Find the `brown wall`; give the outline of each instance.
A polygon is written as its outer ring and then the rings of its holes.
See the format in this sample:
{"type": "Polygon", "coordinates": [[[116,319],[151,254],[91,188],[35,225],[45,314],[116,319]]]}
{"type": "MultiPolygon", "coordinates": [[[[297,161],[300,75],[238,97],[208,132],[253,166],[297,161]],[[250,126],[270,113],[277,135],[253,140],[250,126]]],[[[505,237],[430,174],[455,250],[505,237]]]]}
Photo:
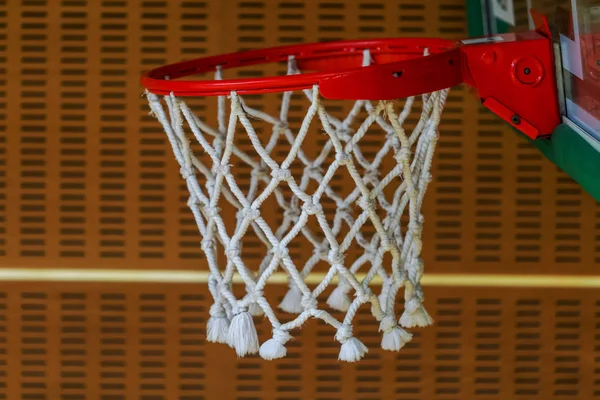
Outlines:
{"type": "MultiPolygon", "coordinates": [[[[464,0],[266,0],[142,1],[0,0],[0,264],[7,268],[46,268],[205,269],[178,169],[158,123],[150,116],[138,82],[141,71],[169,62],[242,49],[319,40],[409,35],[460,38],[467,35],[464,0]]],[[[0,283],[0,399],[190,399],[194,398],[345,399],[586,399],[600,396],[596,381],[596,307],[600,298],[593,290],[553,289],[425,288],[438,325],[418,331],[416,340],[400,354],[378,353],[376,327],[366,316],[356,335],[373,346],[367,361],[354,367],[336,363],[337,346],[331,332],[312,322],[296,336],[291,357],[272,365],[255,358],[235,360],[230,349],[205,344],[203,328],[208,306],[207,291],[203,286],[144,284],[0,283]]],[[[463,86],[452,90],[444,117],[433,182],[426,198],[424,256],[428,273],[594,274],[600,258],[599,210],[595,201],[489,112],[463,86]]],[[[275,287],[272,295],[281,295],[284,287],[275,287]]]]}

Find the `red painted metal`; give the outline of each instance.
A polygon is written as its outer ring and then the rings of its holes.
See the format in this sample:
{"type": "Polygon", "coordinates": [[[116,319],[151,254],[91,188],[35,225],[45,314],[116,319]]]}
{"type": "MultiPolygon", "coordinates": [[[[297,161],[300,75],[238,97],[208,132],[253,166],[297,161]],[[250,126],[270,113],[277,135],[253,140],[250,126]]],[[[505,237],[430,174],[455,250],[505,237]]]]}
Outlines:
{"type": "Polygon", "coordinates": [[[227,95],[233,90],[241,94],[275,92],[305,89],[317,84],[324,98],[356,100],[380,100],[402,98],[452,87],[464,82],[476,89],[484,105],[531,138],[549,136],[560,121],[553,57],[552,43],[542,28],[538,31],[503,35],[475,44],[466,44],[440,39],[405,38],[331,42],[280,47],[208,57],[165,66],[143,74],[142,83],[150,92],[163,95],[171,93],[178,96],[204,96],[227,95]],[[176,80],[183,77],[213,72],[219,66],[224,69],[276,62],[286,62],[291,55],[296,58],[300,70],[313,71],[304,74],[244,79],[218,80],[176,80]],[[363,52],[368,49],[375,65],[361,68],[363,52]],[[430,55],[423,56],[426,49],[430,55]]]}
{"type": "Polygon", "coordinates": [[[437,90],[461,84],[461,78],[449,64],[440,65],[440,57],[446,61],[448,51],[456,55],[456,43],[448,40],[436,39],[399,38],[387,39],[344,41],[297,45],[247,51],[197,59],[160,67],[143,75],[141,82],[150,92],[158,94],[173,93],[178,96],[204,96],[225,95],[235,90],[238,94],[277,92],[306,89],[319,84],[324,97],[339,99],[369,99],[376,100],[406,97],[416,93],[423,93],[422,84],[426,85],[426,91],[437,90]],[[304,71],[317,71],[296,75],[244,79],[177,81],[176,79],[215,71],[217,66],[227,69],[276,62],[286,62],[290,56],[294,56],[300,69],[304,71]],[[376,66],[362,67],[363,51],[368,49],[376,66]],[[382,85],[377,88],[368,88],[358,77],[382,85]],[[387,72],[385,82],[378,75],[381,67],[387,72]],[[424,62],[423,55],[426,49],[433,55],[424,62]],[[398,91],[394,93],[386,85],[390,85],[398,91]],[[336,89],[344,90],[343,95],[337,94],[336,89]],[[402,76],[393,76],[398,71],[402,76]],[[423,73],[423,67],[429,74],[423,73]]]}
{"type": "Polygon", "coordinates": [[[533,139],[551,135],[552,131],[560,124],[560,116],[552,44],[551,40],[539,32],[533,31],[517,34],[507,34],[498,36],[503,40],[489,44],[471,45],[461,47],[464,57],[466,82],[476,89],[484,105],[514,127],[533,139]],[[495,53],[494,61],[490,62],[490,52],[495,53]]]}

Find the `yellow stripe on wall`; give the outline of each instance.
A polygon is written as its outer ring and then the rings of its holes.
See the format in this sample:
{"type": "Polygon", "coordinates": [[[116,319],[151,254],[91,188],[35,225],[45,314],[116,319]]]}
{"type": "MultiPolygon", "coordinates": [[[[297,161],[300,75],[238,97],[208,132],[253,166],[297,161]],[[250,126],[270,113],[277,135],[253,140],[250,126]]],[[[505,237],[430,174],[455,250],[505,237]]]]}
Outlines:
{"type": "MultiPolygon", "coordinates": [[[[207,283],[209,275],[207,271],[158,270],[154,271],[100,269],[94,270],[2,268],[0,272],[0,281],[43,281],[66,282],[96,282],[183,283],[207,283]]],[[[424,274],[422,281],[423,286],[474,287],[533,287],[576,288],[600,288],[600,276],[526,275],[492,274],[432,274],[424,274]]],[[[269,279],[268,284],[287,284],[287,276],[283,273],[276,273],[269,279]]],[[[326,275],[320,273],[313,273],[305,280],[309,284],[319,284],[326,275]]],[[[242,283],[240,277],[236,276],[235,282],[242,283]]],[[[374,284],[380,284],[381,280],[375,279],[374,284]]],[[[365,275],[359,275],[359,280],[365,275]]]]}

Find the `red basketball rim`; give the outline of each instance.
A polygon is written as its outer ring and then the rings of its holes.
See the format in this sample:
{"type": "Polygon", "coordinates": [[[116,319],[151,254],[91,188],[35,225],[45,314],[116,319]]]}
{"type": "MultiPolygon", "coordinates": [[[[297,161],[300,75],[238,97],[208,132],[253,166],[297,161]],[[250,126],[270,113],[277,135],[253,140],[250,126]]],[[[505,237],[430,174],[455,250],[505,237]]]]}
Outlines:
{"type": "Polygon", "coordinates": [[[233,91],[242,94],[256,94],[307,89],[317,84],[324,98],[358,100],[381,100],[401,98],[436,91],[463,83],[461,53],[456,42],[437,38],[393,38],[388,39],[339,41],[296,45],[246,51],[195,59],[159,67],[142,75],[141,84],[150,92],[161,95],[190,96],[211,96],[226,95],[233,91]],[[312,72],[294,75],[222,80],[179,80],[185,77],[215,71],[217,67],[228,69],[277,62],[286,62],[290,56],[294,56],[300,69],[312,72]],[[374,65],[362,68],[363,50],[369,50],[374,65]],[[429,55],[424,56],[426,49],[429,55]]]}

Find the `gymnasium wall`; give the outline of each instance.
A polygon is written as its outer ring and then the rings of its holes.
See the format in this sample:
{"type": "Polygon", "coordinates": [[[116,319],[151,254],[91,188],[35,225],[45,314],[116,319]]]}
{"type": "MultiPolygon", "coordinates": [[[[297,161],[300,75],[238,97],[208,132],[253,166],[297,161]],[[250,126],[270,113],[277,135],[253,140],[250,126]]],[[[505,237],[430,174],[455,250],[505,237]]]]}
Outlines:
{"type": "MultiPolygon", "coordinates": [[[[159,124],[151,117],[138,80],[141,72],[169,62],[244,49],[321,40],[407,36],[459,39],[468,35],[464,0],[256,0],[152,1],[0,0],[0,306],[0,398],[11,399],[363,399],[590,399],[600,396],[597,379],[600,301],[594,276],[600,257],[600,209],[592,198],[480,104],[465,86],[452,89],[443,119],[432,184],[425,200],[424,261],[432,283],[424,288],[436,326],[415,330],[415,340],[399,353],[379,352],[377,326],[363,309],[355,334],[372,349],[364,361],[355,365],[339,364],[332,330],[313,321],[298,332],[286,359],[268,364],[257,357],[238,359],[229,348],[204,342],[204,328],[210,302],[204,283],[160,283],[165,271],[206,271],[206,267],[178,168],[159,124]],[[447,280],[449,274],[459,274],[465,281],[447,280]],[[104,277],[89,281],[93,271],[104,277]]],[[[270,287],[271,296],[283,296],[285,285],[270,287]]],[[[264,69],[244,70],[245,76],[262,76],[264,69]]],[[[261,338],[270,336],[266,325],[258,324],[261,338]]]]}

